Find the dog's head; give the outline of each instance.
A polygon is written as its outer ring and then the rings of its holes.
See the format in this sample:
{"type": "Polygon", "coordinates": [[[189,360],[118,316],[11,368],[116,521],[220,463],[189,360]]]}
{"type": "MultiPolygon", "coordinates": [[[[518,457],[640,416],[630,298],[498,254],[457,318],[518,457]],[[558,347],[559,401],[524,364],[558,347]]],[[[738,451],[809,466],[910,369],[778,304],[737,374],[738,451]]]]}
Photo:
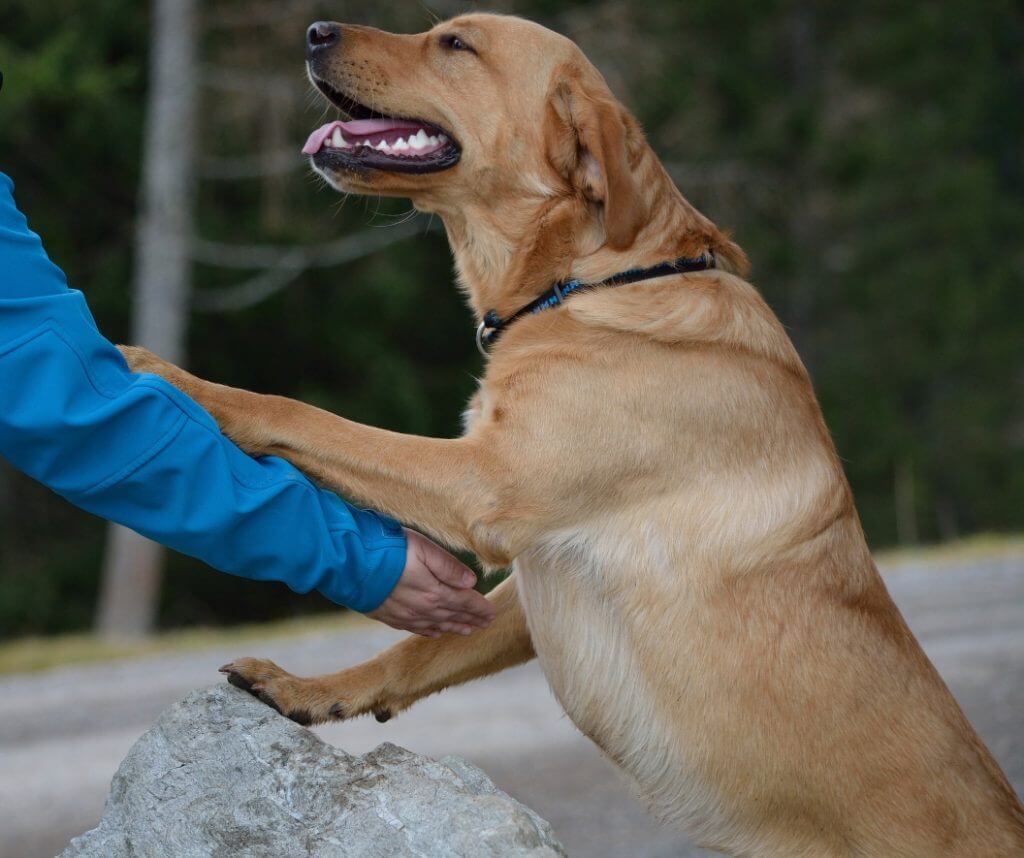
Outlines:
{"type": "Polygon", "coordinates": [[[643,207],[632,165],[643,138],[636,123],[613,96],[599,73],[573,42],[532,22],[512,17],[471,13],[440,24],[424,34],[398,35],[364,27],[319,22],[308,28],[307,65],[310,80],[346,117],[315,130],[304,148],[316,169],[336,188],[348,192],[409,197],[419,208],[444,212],[478,201],[499,215],[523,199],[574,194],[601,209],[606,243],[612,247],[627,247],[640,227],[643,207]]]}

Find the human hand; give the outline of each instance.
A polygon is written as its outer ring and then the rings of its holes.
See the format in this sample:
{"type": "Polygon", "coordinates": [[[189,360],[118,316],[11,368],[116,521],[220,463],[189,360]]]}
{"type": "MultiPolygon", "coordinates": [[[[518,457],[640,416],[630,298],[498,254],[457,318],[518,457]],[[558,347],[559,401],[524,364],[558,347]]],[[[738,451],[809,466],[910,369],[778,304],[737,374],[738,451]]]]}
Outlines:
{"type": "Polygon", "coordinates": [[[392,627],[435,638],[447,631],[467,635],[475,628],[486,628],[496,615],[493,604],[473,589],[477,579],[471,570],[431,540],[416,531],[405,529],[407,540],[406,564],[398,583],[389,596],[379,607],[366,615],[392,627]]]}

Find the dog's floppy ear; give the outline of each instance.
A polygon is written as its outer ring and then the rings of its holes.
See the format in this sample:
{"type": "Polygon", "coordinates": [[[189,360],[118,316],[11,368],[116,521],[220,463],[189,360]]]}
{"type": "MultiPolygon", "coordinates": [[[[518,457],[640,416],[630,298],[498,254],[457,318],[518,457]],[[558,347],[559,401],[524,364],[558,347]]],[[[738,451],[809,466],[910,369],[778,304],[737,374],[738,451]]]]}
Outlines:
{"type": "Polygon", "coordinates": [[[632,245],[641,226],[644,214],[641,197],[630,166],[625,112],[595,72],[585,78],[578,69],[567,66],[556,76],[549,104],[549,158],[559,172],[589,199],[602,204],[607,245],[615,249],[625,249],[632,245]]]}

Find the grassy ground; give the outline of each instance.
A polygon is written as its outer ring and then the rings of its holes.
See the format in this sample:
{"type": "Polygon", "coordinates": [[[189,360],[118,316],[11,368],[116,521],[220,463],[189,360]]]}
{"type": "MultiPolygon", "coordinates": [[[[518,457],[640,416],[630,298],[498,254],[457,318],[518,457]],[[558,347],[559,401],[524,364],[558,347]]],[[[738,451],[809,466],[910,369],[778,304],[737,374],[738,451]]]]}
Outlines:
{"type": "Polygon", "coordinates": [[[898,571],[899,567],[914,564],[930,564],[940,568],[948,563],[959,563],[973,559],[986,559],[1024,554],[1024,535],[979,534],[967,538],[937,545],[890,549],[874,552],[876,563],[886,571],[898,571]]]}
{"type": "MultiPolygon", "coordinates": [[[[336,631],[346,627],[354,628],[373,622],[357,614],[346,613],[232,627],[224,629],[204,628],[164,632],[139,641],[107,641],[88,634],[64,635],[42,638],[23,638],[0,644],[0,675],[39,671],[70,665],[210,648],[269,637],[292,637],[316,634],[324,630],[336,631]]],[[[887,571],[898,571],[901,566],[927,563],[940,567],[950,562],[1024,554],[1024,536],[985,534],[941,545],[889,550],[876,553],[876,562],[887,571]]]]}
{"type": "Polygon", "coordinates": [[[358,614],[348,612],[325,616],[318,616],[261,624],[235,626],[223,629],[213,628],[200,628],[162,632],[142,640],[105,640],[89,634],[80,634],[22,638],[0,644],[0,675],[38,671],[70,665],[137,657],[158,653],[162,654],[211,648],[252,640],[265,640],[270,637],[295,637],[315,634],[327,630],[336,632],[347,627],[357,628],[374,622],[358,614]]]}

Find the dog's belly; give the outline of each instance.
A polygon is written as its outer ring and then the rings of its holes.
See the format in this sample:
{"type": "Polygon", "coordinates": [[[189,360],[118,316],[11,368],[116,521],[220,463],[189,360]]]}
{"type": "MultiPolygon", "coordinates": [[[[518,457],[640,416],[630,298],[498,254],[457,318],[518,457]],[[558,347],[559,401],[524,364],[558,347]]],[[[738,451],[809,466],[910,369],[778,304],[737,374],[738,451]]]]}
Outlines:
{"type": "MultiPolygon", "coordinates": [[[[653,814],[707,843],[720,842],[722,831],[732,827],[719,795],[698,775],[700,766],[692,753],[700,739],[688,733],[686,722],[665,711],[653,686],[650,665],[645,663],[642,638],[654,630],[637,629],[593,579],[593,570],[554,569],[535,555],[527,554],[516,561],[518,588],[536,653],[553,693],[576,726],[629,775],[653,814]]],[[[687,684],[684,676],[663,677],[673,684],[687,684]]],[[[687,664],[678,664],[679,675],[686,672],[687,664]]]]}

